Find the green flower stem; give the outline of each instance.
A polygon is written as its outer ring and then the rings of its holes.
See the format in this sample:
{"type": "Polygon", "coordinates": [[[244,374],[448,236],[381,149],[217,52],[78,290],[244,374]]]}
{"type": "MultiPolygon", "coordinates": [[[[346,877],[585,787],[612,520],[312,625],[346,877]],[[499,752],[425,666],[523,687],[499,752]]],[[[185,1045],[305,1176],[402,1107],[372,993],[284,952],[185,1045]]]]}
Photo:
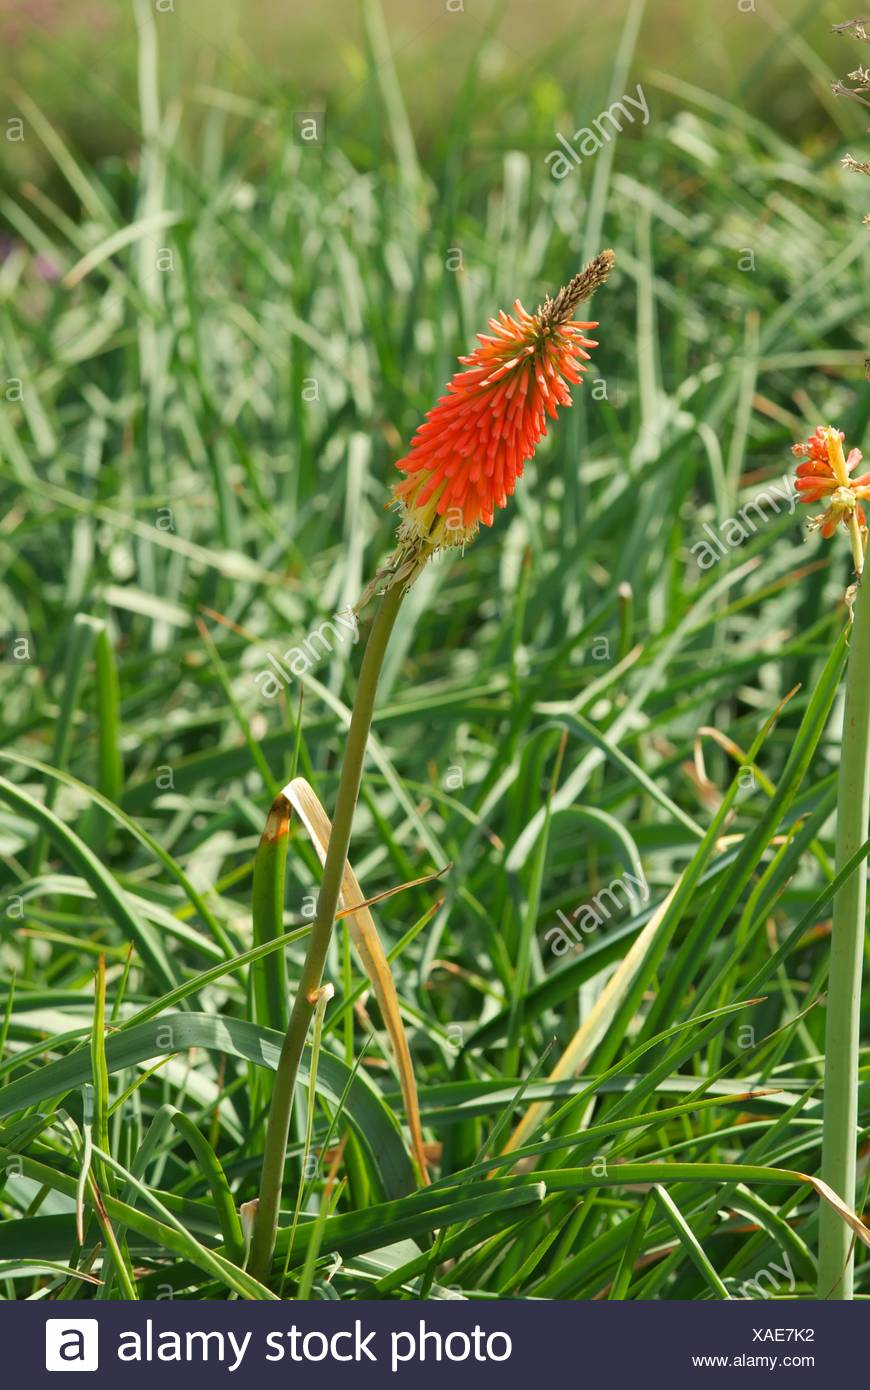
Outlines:
{"type": "Polygon", "coordinates": [[[375,616],[363,658],[347,739],[332,827],[308,949],[276,1071],[264,1148],[259,1200],[252,1238],[249,1271],[265,1283],[271,1267],[283,1180],[286,1151],[297,1072],[317,998],[335,918],[361,780],[377,686],[388,642],[402,601],[404,585],[396,582],[383,596],[375,616]]]}
{"type": "MultiPolygon", "coordinates": [[[[827,999],[822,1163],[821,1177],[853,1208],[856,1194],[857,1113],[860,1008],[867,893],[867,868],[863,863],[842,886],[834,900],[827,999]]],[[[838,793],[836,864],[839,871],[867,839],[870,798],[870,585],[865,582],[856,599],[848,665],[838,793]]],[[[853,1287],[852,1232],[831,1207],[824,1203],[820,1216],[820,1234],[817,1296],[826,1299],[852,1299],[853,1287]]]]}

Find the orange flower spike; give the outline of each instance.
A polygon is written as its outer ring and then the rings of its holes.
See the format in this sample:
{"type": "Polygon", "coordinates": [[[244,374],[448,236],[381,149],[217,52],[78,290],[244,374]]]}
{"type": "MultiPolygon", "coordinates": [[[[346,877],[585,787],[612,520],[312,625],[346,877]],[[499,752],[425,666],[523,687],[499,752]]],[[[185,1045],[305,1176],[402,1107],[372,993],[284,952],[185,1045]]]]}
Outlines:
{"type": "Polygon", "coordinates": [[[399,549],[391,567],[394,578],[411,582],[434,550],[464,545],[475,536],[481,524],[492,526],[496,509],[505,507],[540,439],[547,433],[547,420],[572,403],[567,384],[578,385],[595,342],[584,335],[598,324],[573,319],[575,308],[605,282],[615,260],[609,249],[595,258],[553,299],[548,298],[535,314],[528,313],[517,299],[511,315],[503,311],[488,322],[492,333],[478,335],[480,346],[459,360],[465,369],[454,374],[445,392],[416,431],[408,454],[395,465],[406,476],[392,488],[400,512],[399,549]]]}
{"type": "Polygon", "coordinates": [[[859,449],[852,449],[846,457],[843,447],[844,433],[829,426],[819,426],[805,442],[792,446],[794,455],[803,460],[796,469],[796,488],[801,502],[812,503],[828,499],[826,510],[809,521],[810,529],[818,529],[825,538],[831,538],[840,523],[849,531],[856,574],[860,576],[863,568],[867,529],[862,501],[870,499],[870,472],[857,477],[851,476],[863,457],[859,449]]]}

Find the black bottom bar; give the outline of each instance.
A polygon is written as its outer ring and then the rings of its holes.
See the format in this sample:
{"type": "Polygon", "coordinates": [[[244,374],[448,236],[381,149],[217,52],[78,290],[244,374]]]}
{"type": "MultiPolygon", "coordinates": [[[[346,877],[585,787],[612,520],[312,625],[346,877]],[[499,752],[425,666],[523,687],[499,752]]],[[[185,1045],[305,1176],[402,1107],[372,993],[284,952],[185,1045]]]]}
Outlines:
{"type": "Polygon", "coordinates": [[[91,1385],[176,1387],[254,1386],[383,1387],[387,1384],[441,1387],[450,1389],[518,1386],[538,1390],[541,1377],[567,1377],[565,1385],[605,1384],[607,1390],[650,1383],[672,1387],[753,1383],[762,1375],[803,1386],[854,1374],[864,1362],[869,1321],[866,1305],[771,1300],[679,1303],[455,1302],[301,1303],[122,1302],[0,1303],[3,1382],[28,1387],[56,1384],[55,1375],[68,1371],[89,1375],[91,1385]]]}

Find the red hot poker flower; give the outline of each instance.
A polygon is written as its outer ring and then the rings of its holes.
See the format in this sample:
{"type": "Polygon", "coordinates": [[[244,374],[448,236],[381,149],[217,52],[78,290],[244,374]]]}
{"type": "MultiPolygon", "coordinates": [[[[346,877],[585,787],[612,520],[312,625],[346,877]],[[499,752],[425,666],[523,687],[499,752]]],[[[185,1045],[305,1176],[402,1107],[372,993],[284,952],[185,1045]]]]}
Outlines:
{"type": "Polygon", "coordinates": [[[862,502],[870,498],[870,472],[856,477],[851,476],[863,457],[859,449],[852,449],[846,458],[843,447],[844,433],[829,426],[818,426],[806,441],[793,446],[792,454],[803,460],[796,469],[796,488],[802,502],[812,503],[827,499],[828,504],[824,512],[810,519],[810,528],[819,530],[825,538],[830,538],[841,523],[850,533],[856,572],[860,575],[863,567],[866,531],[866,520],[862,502]]]}
{"type": "Polygon", "coordinates": [[[594,341],[584,335],[597,324],[573,319],[574,309],[604,282],[615,261],[610,250],[601,253],[553,299],[548,298],[535,314],[528,313],[517,299],[512,316],[503,311],[490,321],[491,335],[479,335],[480,346],[460,360],[466,370],[458,371],[413,438],[409,452],[396,466],[407,476],[392,489],[401,517],[398,552],[391,567],[395,578],[412,579],[435,549],[467,544],[481,524],[492,526],[496,508],[504,508],[526,463],[547,431],[547,419],[557,417],[557,407],[572,404],[567,383],[579,385],[594,341]]]}

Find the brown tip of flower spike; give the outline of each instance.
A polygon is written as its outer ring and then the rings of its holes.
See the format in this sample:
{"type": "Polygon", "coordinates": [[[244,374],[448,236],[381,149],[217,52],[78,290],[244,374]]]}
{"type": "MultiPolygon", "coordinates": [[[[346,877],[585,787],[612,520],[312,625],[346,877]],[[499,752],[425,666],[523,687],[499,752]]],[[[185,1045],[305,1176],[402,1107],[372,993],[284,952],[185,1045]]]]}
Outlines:
{"type": "Polygon", "coordinates": [[[577,305],[590,298],[600,286],[604,284],[614,266],[615,256],[612,249],[606,249],[600,253],[564,287],[559,291],[555,298],[547,297],[543,305],[539,306],[538,314],[543,324],[548,327],[566,322],[572,319],[577,305]]]}

